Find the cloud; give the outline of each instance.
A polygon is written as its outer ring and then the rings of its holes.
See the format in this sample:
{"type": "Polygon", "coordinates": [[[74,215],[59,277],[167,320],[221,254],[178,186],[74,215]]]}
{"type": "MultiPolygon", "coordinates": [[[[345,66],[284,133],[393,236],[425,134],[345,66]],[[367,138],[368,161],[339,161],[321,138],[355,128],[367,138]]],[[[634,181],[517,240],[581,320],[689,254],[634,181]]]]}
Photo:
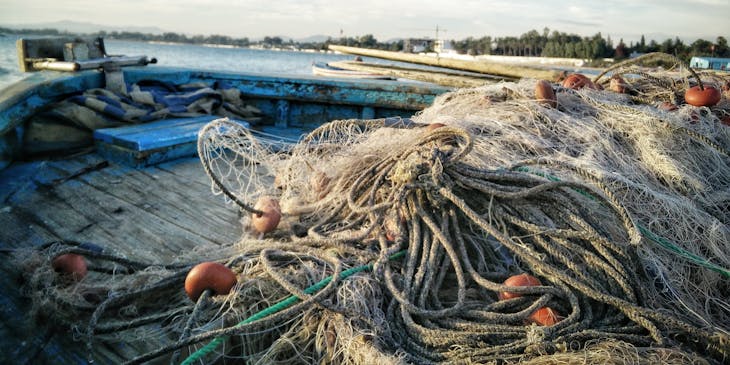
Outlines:
{"type": "Polygon", "coordinates": [[[688,0],[685,2],[690,3],[694,3],[706,5],[717,6],[727,6],[728,4],[727,0],[688,0]]]}
{"type": "Polygon", "coordinates": [[[583,0],[558,0],[550,2],[534,0],[454,0],[447,2],[440,0],[372,0],[368,1],[290,0],[128,0],[120,1],[98,0],[10,0],[0,13],[0,24],[52,22],[65,19],[120,26],[156,26],[166,30],[191,34],[224,34],[240,37],[261,37],[267,35],[284,35],[297,38],[313,34],[339,35],[340,28],[349,36],[372,34],[379,39],[413,36],[432,36],[437,25],[444,30],[440,34],[452,39],[462,39],[468,37],[519,35],[532,29],[546,28],[587,36],[600,32],[613,38],[635,34],[658,33],[690,37],[709,32],[721,35],[730,33],[727,16],[730,12],[730,3],[726,0],[583,0]]]}
{"type": "Polygon", "coordinates": [[[568,24],[585,27],[598,27],[603,26],[603,23],[595,22],[583,21],[577,20],[573,20],[559,19],[558,22],[561,23],[568,24]]]}

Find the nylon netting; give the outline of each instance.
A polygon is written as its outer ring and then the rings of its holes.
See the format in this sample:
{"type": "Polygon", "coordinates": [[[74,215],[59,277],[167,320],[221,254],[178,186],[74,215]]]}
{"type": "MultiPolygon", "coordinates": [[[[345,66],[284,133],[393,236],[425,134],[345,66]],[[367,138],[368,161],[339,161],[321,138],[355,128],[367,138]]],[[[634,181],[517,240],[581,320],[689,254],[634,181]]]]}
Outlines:
{"type": "MultiPolygon", "coordinates": [[[[91,348],[95,342],[166,337],[169,344],[130,361],[135,364],[165,355],[176,359],[200,349],[188,362],[239,359],[247,363],[624,363],[723,363],[730,353],[730,283],[730,127],[721,121],[730,115],[727,96],[715,107],[698,107],[682,104],[684,90],[697,80],[683,67],[653,72],[625,62],[610,71],[626,77],[627,94],[591,89],[572,90],[556,85],[557,109],[535,100],[535,79],[448,92],[411,119],[343,120],[325,124],[295,144],[281,147],[224,118],[211,123],[200,132],[199,153],[216,192],[244,209],[246,232],[239,243],[214,251],[206,246],[167,265],[133,262],[66,241],[45,246],[26,262],[33,294],[35,311],[74,327],[91,348]],[[227,296],[204,295],[194,304],[179,288],[195,257],[222,262],[236,273],[239,282],[227,296]],[[101,269],[73,285],[50,279],[54,274],[46,261],[67,251],[81,253],[101,269]],[[249,228],[254,202],[262,196],[278,199],[283,217],[276,231],[262,235],[249,228]],[[502,284],[508,277],[523,273],[534,275],[542,285],[514,288],[502,284]],[[540,326],[533,315],[549,307],[554,323],[540,326]],[[656,107],[664,101],[680,105],[674,112],[656,107]],[[523,295],[500,301],[498,293],[507,291],[523,295]]],[[[721,87],[728,80],[714,74],[700,74],[705,86],[721,87]]]]}

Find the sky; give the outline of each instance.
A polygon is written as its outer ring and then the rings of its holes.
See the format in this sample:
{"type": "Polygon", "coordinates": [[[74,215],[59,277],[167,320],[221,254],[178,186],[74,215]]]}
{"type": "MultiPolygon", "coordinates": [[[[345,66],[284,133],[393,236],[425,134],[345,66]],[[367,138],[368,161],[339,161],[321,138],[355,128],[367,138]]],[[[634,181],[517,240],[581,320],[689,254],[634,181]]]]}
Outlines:
{"type": "Polygon", "coordinates": [[[642,34],[661,43],[664,39],[677,37],[690,42],[700,38],[713,41],[719,36],[730,37],[730,0],[525,0],[337,0],[38,0],[0,0],[0,25],[34,24],[67,20],[121,27],[132,26],[157,27],[163,30],[194,35],[220,34],[254,39],[266,36],[284,36],[298,39],[313,35],[356,37],[371,34],[380,41],[409,37],[436,37],[437,25],[439,38],[460,40],[468,37],[497,36],[518,36],[532,29],[542,32],[543,28],[590,37],[599,32],[615,41],[622,39],[627,43],[637,41],[642,34]]]}

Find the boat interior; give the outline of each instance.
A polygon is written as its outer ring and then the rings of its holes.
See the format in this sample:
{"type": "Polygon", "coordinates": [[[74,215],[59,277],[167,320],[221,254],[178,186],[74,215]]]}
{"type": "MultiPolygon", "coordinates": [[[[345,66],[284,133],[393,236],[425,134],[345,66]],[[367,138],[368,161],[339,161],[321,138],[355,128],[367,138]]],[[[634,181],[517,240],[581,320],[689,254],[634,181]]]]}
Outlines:
{"type": "MultiPolygon", "coordinates": [[[[211,192],[211,183],[198,158],[195,143],[200,126],[217,117],[203,115],[169,118],[147,124],[133,124],[93,131],[94,142],[81,149],[45,151],[40,155],[26,155],[28,125],[35,115],[53,108],[54,103],[81,94],[88,89],[102,88],[109,82],[107,72],[94,69],[75,73],[40,72],[0,92],[0,228],[0,249],[5,261],[12,260],[16,253],[56,241],[72,241],[129,258],[149,262],[165,262],[178,253],[190,251],[201,245],[224,246],[234,244],[242,235],[239,209],[211,192]]],[[[434,97],[449,89],[422,84],[395,83],[376,80],[343,80],[302,77],[232,74],[220,72],[173,69],[156,67],[125,67],[117,71],[126,85],[148,80],[178,85],[196,83],[224,83],[240,92],[241,98],[257,112],[257,118],[239,120],[279,144],[295,141],[304,133],[327,121],[354,118],[370,119],[392,117],[407,117],[431,103],[434,97]]],[[[29,301],[19,291],[21,276],[14,265],[3,263],[0,267],[3,319],[0,330],[4,351],[0,352],[0,363],[33,364],[56,363],[86,363],[91,357],[99,363],[117,364],[160,346],[152,341],[144,344],[148,348],[134,348],[124,344],[100,344],[89,350],[69,332],[39,318],[28,318],[29,301]]]]}
{"type": "MultiPolygon", "coordinates": [[[[5,258],[9,259],[14,249],[25,249],[60,240],[83,242],[131,259],[163,263],[178,253],[187,252],[201,245],[231,245],[241,237],[238,209],[212,194],[208,178],[196,157],[184,158],[144,168],[135,168],[108,161],[94,152],[56,160],[29,161],[12,165],[0,172],[2,207],[0,211],[0,240],[5,258]]],[[[82,342],[75,341],[66,329],[58,329],[51,323],[39,323],[42,319],[27,319],[28,300],[18,293],[19,272],[14,272],[15,265],[0,265],[4,319],[0,328],[0,336],[4,341],[3,363],[31,364],[56,363],[85,363],[90,355],[82,342]]],[[[92,357],[101,363],[122,363],[144,350],[121,345],[100,344],[94,346],[92,357]]]]}

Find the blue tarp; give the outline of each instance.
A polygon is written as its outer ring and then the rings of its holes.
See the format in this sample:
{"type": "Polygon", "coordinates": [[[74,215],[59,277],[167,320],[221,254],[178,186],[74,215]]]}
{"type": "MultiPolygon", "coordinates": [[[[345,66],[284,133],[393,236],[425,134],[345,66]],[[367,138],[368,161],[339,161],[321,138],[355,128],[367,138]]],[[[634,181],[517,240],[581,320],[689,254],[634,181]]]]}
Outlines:
{"type": "Polygon", "coordinates": [[[254,107],[246,105],[239,90],[223,83],[174,85],[157,81],[143,81],[126,87],[127,91],[126,95],[118,94],[106,89],[90,89],[80,95],[74,95],[54,105],[28,122],[25,127],[23,148],[25,152],[30,154],[91,145],[93,131],[102,128],[112,128],[132,124],[144,123],[169,118],[191,117],[210,115],[245,120],[255,120],[259,113],[254,107]]]}
{"type": "Polygon", "coordinates": [[[74,96],[65,101],[81,107],[88,108],[108,118],[121,121],[133,122],[145,122],[163,119],[167,117],[194,116],[202,115],[241,116],[243,106],[239,90],[217,82],[213,85],[193,84],[179,86],[158,82],[141,82],[136,84],[127,86],[127,95],[116,94],[104,89],[93,89],[86,92],[82,95],[74,96]]]}

